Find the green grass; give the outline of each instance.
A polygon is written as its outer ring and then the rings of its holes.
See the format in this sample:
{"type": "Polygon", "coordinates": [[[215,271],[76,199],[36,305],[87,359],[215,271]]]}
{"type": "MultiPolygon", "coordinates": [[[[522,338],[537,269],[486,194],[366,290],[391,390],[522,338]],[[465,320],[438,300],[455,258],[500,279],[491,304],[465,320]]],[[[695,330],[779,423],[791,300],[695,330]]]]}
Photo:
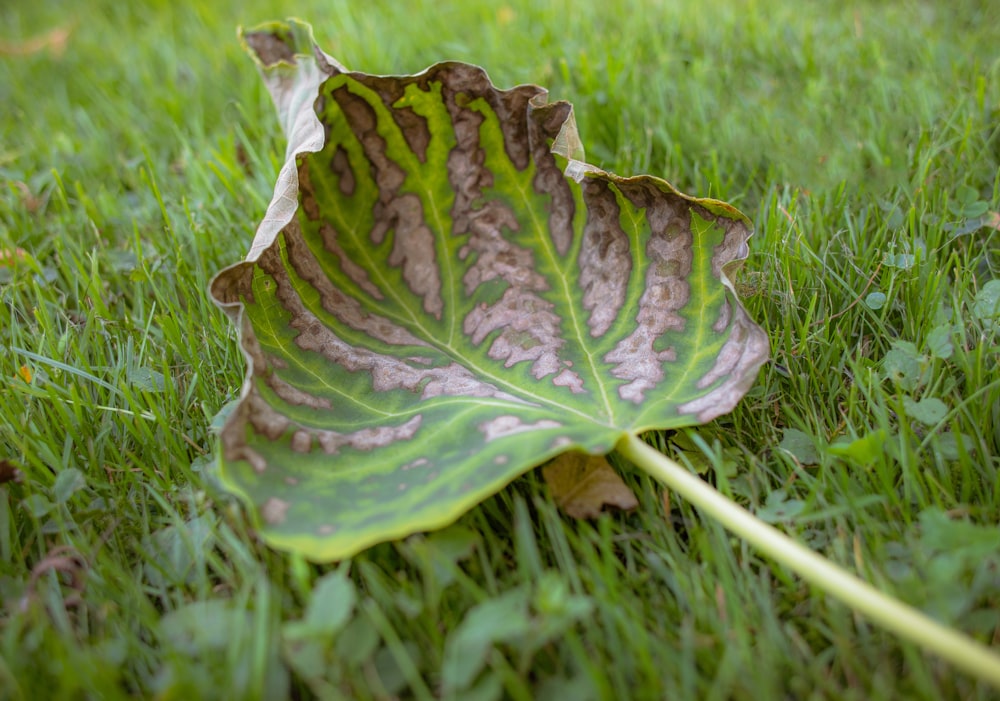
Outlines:
{"type": "Polygon", "coordinates": [[[752,314],[770,331],[774,358],[736,412],[694,432],[656,439],[735,499],[886,591],[990,645],[1000,638],[1000,325],[995,308],[1000,232],[984,224],[1000,205],[1000,11],[990,1],[801,3],[784,0],[690,3],[305,3],[216,2],[209,9],[163,3],[38,2],[0,7],[0,249],[26,251],[16,266],[0,266],[0,456],[22,479],[0,485],[0,698],[444,698],[441,669],[483,661],[476,698],[552,699],[991,698],[991,691],[816,593],[675,498],[667,504],[651,479],[628,472],[642,502],[638,512],[578,524],[557,513],[536,474],[519,480],[442,533],[376,546],[340,569],[313,566],[260,545],[238,503],[218,491],[212,472],[212,418],[239,390],[244,368],[229,324],[204,293],[212,274],[244,256],[285,150],[269,98],[235,38],[235,26],[295,14],[313,23],[319,43],[348,66],[369,72],[413,72],[445,57],[483,64],[499,86],[535,81],[574,103],[589,161],[616,172],[659,174],[690,194],[718,196],[740,206],[757,223],[751,257],[738,281],[752,314]],[[63,51],[18,52],[18,43],[60,26],[71,30],[63,51]],[[836,442],[869,438],[847,450],[836,442]]]}

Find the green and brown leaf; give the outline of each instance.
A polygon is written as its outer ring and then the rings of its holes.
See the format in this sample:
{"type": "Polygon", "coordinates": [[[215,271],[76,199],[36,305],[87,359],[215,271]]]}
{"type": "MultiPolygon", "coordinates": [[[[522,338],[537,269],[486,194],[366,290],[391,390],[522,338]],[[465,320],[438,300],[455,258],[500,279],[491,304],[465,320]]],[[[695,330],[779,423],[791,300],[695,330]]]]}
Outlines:
{"type": "Polygon", "coordinates": [[[702,423],[729,411],[751,385],[769,350],[765,333],[749,319],[725,273],[747,255],[747,217],[722,202],[688,197],[654,176],[620,177],[585,164],[568,102],[546,103],[546,91],[533,85],[497,90],[480,67],[442,62],[414,76],[388,77],[349,72],[315,47],[307,26],[294,22],[268,25],[243,35],[267,81],[289,140],[286,163],[247,260],[218,274],[211,294],[237,323],[249,368],[241,400],[221,432],[223,482],[251,503],[267,541],[322,561],[347,557],[374,543],[445,525],[519,475],[567,449],[606,455],[626,434],[702,423]]]}

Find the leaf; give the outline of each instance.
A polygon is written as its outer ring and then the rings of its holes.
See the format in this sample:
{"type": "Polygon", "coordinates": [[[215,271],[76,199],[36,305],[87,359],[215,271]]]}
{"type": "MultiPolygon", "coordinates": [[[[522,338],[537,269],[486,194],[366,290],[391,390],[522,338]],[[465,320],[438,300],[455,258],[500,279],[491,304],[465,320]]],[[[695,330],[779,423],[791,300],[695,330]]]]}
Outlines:
{"type": "Polygon", "coordinates": [[[572,593],[568,584],[559,572],[545,571],[532,588],[525,584],[475,606],[447,638],[441,670],[441,681],[445,695],[460,691],[463,699],[469,696],[465,691],[471,686],[489,658],[490,652],[496,644],[505,644],[516,650],[524,666],[545,646],[564,635],[569,628],[593,614],[595,603],[590,597],[572,593]]]}
{"type": "Polygon", "coordinates": [[[870,309],[875,310],[881,309],[885,304],[887,299],[885,294],[881,292],[872,292],[867,295],[865,299],[865,303],[870,309]]]}
{"type": "Polygon", "coordinates": [[[308,26],[292,20],[243,34],[273,96],[289,142],[285,164],[246,261],[222,271],[211,284],[212,296],[235,320],[249,367],[241,398],[221,431],[220,479],[252,505],[262,535],[271,544],[320,560],[343,559],[375,543],[446,525],[524,472],[569,449],[604,456],[626,437],[646,430],[697,425],[731,410],[751,385],[768,353],[768,339],[740,305],[727,274],[748,255],[749,219],[723,202],[687,197],[654,176],[619,177],[585,164],[568,102],[546,103],[546,91],[533,85],[498,91],[479,67],[443,62],[413,76],[387,77],[348,72],[314,46],[308,26]]]}
{"type": "Polygon", "coordinates": [[[55,498],[55,502],[59,504],[66,503],[72,496],[76,492],[86,487],[86,480],[84,475],[79,469],[73,468],[68,468],[59,472],[53,486],[53,494],[55,498]]]}
{"type": "Polygon", "coordinates": [[[965,455],[970,455],[974,453],[976,446],[975,440],[971,436],[960,433],[946,432],[935,437],[935,452],[947,460],[958,460],[965,455]]]}
{"type": "Polygon", "coordinates": [[[997,319],[1000,315],[1000,279],[989,280],[976,294],[972,312],[977,319],[984,320],[997,319]]]}
{"type": "Polygon", "coordinates": [[[234,607],[232,601],[220,599],[211,599],[189,603],[165,614],[160,620],[158,630],[160,636],[174,646],[194,654],[199,654],[209,650],[220,650],[231,644],[234,631],[247,627],[248,612],[240,608],[234,607]]]}
{"type": "Polygon", "coordinates": [[[445,646],[441,674],[445,693],[463,690],[471,684],[486,662],[487,656],[494,643],[514,640],[528,633],[532,625],[532,619],[529,613],[529,600],[530,590],[525,587],[519,587],[484,602],[471,609],[462,622],[449,636],[445,646]]]}
{"type": "Polygon", "coordinates": [[[790,428],[784,428],[782,439],[778,447],[792,455],[799,464],[804,465],[812,465],[820,463],[819,454],[816,448],[814,439],[807,434],[799,430],[790,428]]]}
{"type": "Polygon", "coordinates": [[[798,499],[789,499],[785,489],[778,489],[768,494],[765,504],[756,513],[757,517],[767,523],[778,523],[792,520],[804,510],[806,503],[798,499]]]}
{"type": "Polygon", "coordinates": [[[346,570],[338,570],[322,576],[314,586],[303,620],[287,622],[283,627],[283,634],[290,639],[327,638],[337,633],[348,621],[353,611],[357,596],[355,586],[348,576],[346,570]]]}
{"type": "Polygon", "coordinates": [[[929,333],[927,337],[927,347],[932,356],[941,359],[948,359],[954,354],[954,346],[952,340],[952,336],[955,331],[954,327],[950,324],[945,323],[934,327],[929,333]]]}
{"type": "Polygon", "coordinates": [[[884,262],[888,267],[892,267],[904,270],[908,270],[914,266],[916,262],[916,256],[913,254],[907,254],[901,253],[899,254],[892,254],[886,257],[884,262]]]}
{"type": "Polygon", "coordinates": [[[906,390],[914,390],[921,384],[924,376],[923,364],[925,359],[918,351],[914,344],[904,341],[895,341],[893,346],[886,354],[882,361],[884,377],[891,380],[906,390]]]}
{"type": "Polygon", "coordinates": [[[165,378],[163,374],[159,372],[146,367],[140,367],[128,371],[127,376],[128,382],[137,389],[148,392],[156,393],[165,391],[165,378]]]}
{"type": "Polygon", "coordinates": [[[889,434],[883,429],[879,429],[853,440],[848,439],[836,440],[827,445],[825,449],[829,454],[845,458],[858,464],[864,466],[872,464],[878,456],[885,453],[889,434]]]}
{"type": "Polygon", "coordinates": [[[600,455],[589,455],[575,451],[569,451],[558,456],[543,468],[543,476],[555,501],[569,516],[581,519],[599,517],[605,505],[628,511],[638,507],[638,501],[632,491],[610,465],[605,457],[600,455]]]}
{"type": "Polygon", "coordinates": [[[926,397],[918,401],[914,401],[911,397],[904,397],[903,401],[906,414],[913,419],[927,426],[931,426],[935,425],[944,419],[948,411],[947,405],[940,399],[933,397],[926,397]]]}
{"type": "MultiPolygon", "coordinates": [[[[454,582],[458,570],[457,563],[471,556],[481,537],[474,531],[459,525],[455,525],[436,532],[425,538],[416,537],[408,541],[403,552],[407,559],[422,568],[426,580],[432,580],[438,589],[443,588],[454,582]]],[[[425,581],[425,588],[432,589],[430,581],[425,581]]]]}
{"type": "Polygon", "coordinates": [[[350,620],[338,637],[334,653],[337,660],[348,665],[359,665],[374,654],[380,640],[377,631],[367,618],[358,616],[350,620]]]}
{"type": "Polygon", "coordinates": [[[21,503],[24,509],[35,518],[41,518],[51,512],[55,505],[45,496],[40,494],[32,494],[25,498],[21,503]]]}
{"type": "Polygon", "coordinates": [[[156,587],[193,582],[199,575],[204,573],[206,557],[213,547],[213,523],[209,516],[198,516],[180,525],[165,526],[142,539],[142,549],[147,558],[144,569],[146,579],[156,587]]]}

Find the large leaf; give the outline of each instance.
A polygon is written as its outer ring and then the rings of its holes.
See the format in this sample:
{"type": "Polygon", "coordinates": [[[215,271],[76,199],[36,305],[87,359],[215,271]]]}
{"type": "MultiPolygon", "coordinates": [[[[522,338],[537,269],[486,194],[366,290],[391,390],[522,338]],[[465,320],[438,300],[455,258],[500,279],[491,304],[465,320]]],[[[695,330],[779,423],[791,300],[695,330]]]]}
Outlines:
{"type": "Polygon", "coordinates": [[[569,449],[605,455],[628,433],[702,423],[731,410],[753,381],[768,352],[767,338],[741,307],[725,273],[747,255],[747,217],[722,202],[685,196],[655,176],[619,177],[583,163],[569,103],[546,103],[546,91],[533,85],[498,91],[479,67],[444,62],[414,76],[386,77],[348,72],[314,46],[306,25],[269,24],[243,36],[268,82],[290,143],[286,163],[247,260],[218,274],[211,294],[236,319],[249,368],[241,400],[222,430],[222,479],[252,505],[268,542],[323,560],[346,557],[374,543],[445,525],[522,473],[569,449]]]}

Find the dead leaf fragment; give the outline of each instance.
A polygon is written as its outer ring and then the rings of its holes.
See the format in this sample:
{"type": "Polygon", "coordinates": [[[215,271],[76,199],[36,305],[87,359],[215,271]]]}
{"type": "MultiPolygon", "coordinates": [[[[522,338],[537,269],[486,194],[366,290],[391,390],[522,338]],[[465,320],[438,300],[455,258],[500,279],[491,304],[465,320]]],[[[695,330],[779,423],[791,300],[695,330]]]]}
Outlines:
{"type": "Polygon", "coordinates": [[[12,250],[6,248],[0,249],[0,267],[15,267],[18,263],[27,259],[27,252],[23,249],[18,247],[12,250]]]}
{"type": "Polygon", "coordinates": [[[53,548],[32,569],[29,582],[25,593],[20,602],[21,611],[26,611],[33,599],[38,598],[37,589],[39,580],[51,570],[65,575],[70,592],[63,597],[63,606],[67,609],[78,606],[82,603],[82,594],[84,590],[88,566],[86,559],[71,546],[61,545],[53,548]]]}
{"type": "Polygon", "coordinates": [[[610,465],[605,456],[586,454],[574,451],[561,454],[543,468],[543,476],[557,504],[570,516],[576,518],[597,518],[606,506],[628,511],[638,507],[638,501],[634,494],[610,465]]]}
{"type": "Polygon", "coordinates": [[[0,484],[11,482],[20,483],[22,480],[22,474],[12,461],[3,458],[0,462],[0,484]]]}
{"type": "Polygon", "coordinates": [[[15,181],[13,185],[18,192],[22,203],[26,210],[31,214],[37,213],[44,203],[43,198],[38,196],[33,193],[27,184],[21,181],[15,181]]]}
{"type": "Polygon", "coordinates": [[[65,52],[72,30],[72,26],[61,26],[53,29],[43,34],[19,41],[6,41],[0,40],[0,56],[26,56],[36,54],[47,49],[56,59],[65,52]]]}

